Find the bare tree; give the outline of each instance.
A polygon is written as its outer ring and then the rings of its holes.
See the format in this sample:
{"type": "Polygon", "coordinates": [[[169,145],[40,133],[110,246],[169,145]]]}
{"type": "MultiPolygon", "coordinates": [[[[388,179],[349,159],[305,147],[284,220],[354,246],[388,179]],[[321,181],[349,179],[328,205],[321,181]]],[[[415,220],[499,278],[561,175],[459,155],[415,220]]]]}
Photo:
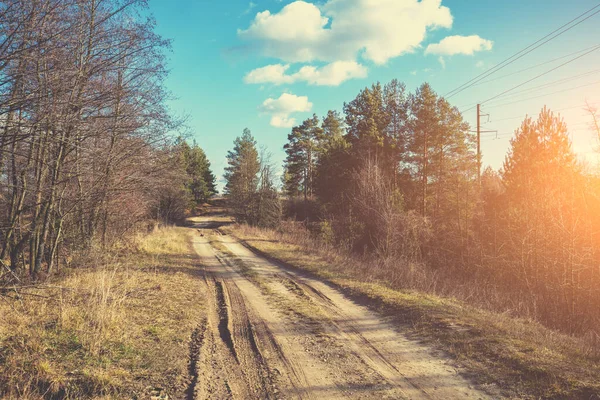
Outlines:
{"type": "Polygon", "coordinates": [[[12,269],[28,264],[31,275],[39,275],[44,265],[47,271],[52,271],[59,257],[60,244],[66,240],[81,248],[97,242],[107,245],[111,229],[123,224],[131,225],[150,214],[153,205],[148,180],[161,179],[162,170],[150,161],[167,143],[174,124],[164,105],[167,96],[162,84],[166,73],[163,51],[170,44],[153,33],[153,21],[140,18],[139,10],[146,5],[144,0],[25,0],[4,2],[0,6],[0,101],[2,112],[0,131],[0,178],[5,184],[0,199],[1,208],[6,211],[0,223],[0,259],[9,254],[12,269]]]}

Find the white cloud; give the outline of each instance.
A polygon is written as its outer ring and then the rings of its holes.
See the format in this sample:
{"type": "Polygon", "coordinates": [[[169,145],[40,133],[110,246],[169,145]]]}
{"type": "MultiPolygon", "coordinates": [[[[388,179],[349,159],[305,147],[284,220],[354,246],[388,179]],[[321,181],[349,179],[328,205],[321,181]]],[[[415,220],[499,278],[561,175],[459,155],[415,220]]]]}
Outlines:
{"type": "Polygon", "coordinates": [[[283,93],[278,99],[270,98],[266,99],[258,109],[263,113],[271,115],[271,119],[270,124],[275,127],[286,128],[293,127],[296,123],[296,119],[289,116],[292,114],[299,112],[309,112],[312,108],[313,104],[309,102],[307,96],[298,96],[288,93],[283,93]]]}
{"type": "Polygon", "coordinates": [[[277,128],[290,128],[295,126],[296,124],[296,119],[279,115],[273,115],[271,118],[270,125],[277,128]]]}
{"type": "Polygon", "coordinates": [[[323,28],[328,22],[328,18],[322,16],[318,7],[313,4],[302,1],[296,1],[287,5],[278,13],[272,14],[268,10],[257,13],[250,27],[247,31],[240,31],[241,34],[246,34],[251,37],[262,38],[275,39],[284,41],[301,37],[308,41],[318,39],[323,32],[323,28]]]}
{"type": "Polygon", "coordinates": [[[272,83],[276,85],[294,83],[294,78],[290,75],[286,75],[286,71],[289,69],[290,65],[274,64],[252,70],[244,78],[244,83],[255,84],[272,83]]]}
{"type": "Polygon", "coordinates": [[[238,30],[238,34],[241,38],[254,42],[265,55],[277,58],[287,62],[298,62],[355,60],[360,53],[364,59],[383,64],[390,59],[415,50],[423,41],[428,30],[451,27],[453,19],[449,9],[441,4],[441,0],[329,0],[320,7],[304,1],[296,1],[287,5],[279,12],[273,14],[269,11],[259,12],[247,30],[238,30]]]}
{"type": "Polygon", "coordinates": [[[256,69],[248,73],[244,78],[244,82],[254,84],[271,83],[276,85],[287,84],[298,82],[306,82],[311,85],[324,86],[337,86],[348,80],[356,78],[365,78],[368,71],[366,67],[354,61],[336,61],[320,68],[313,66],[304,66],[297,72],[293,74],[285,74],[291,65],[275,64],[256,69]]]}
{"type": "Polygon", "coordinates": [[[485,64],[484,62],[480,60],[480,61],[477,62],[475,66],[478,68],[482,68],[486,65],[485,64]]]}
{"type": "Polygon", "coordinates": [[[250,2],[248,6],[248,8],[241,14],[244,15],[249,14],[257,5],[257,4],[251,1],[250,2]]]}
{"type": "Polygon", "coordinates": [[[347,80],[355,78],[365,78],[368,71],[366,67],[354,61],[337,61],[320,68],[312,66],[303,66],[296,75],[297,79],[305,81],[312,85],[324,86],[337,86],[347,80]]]}
{"type": "Polygon", "coordinates": [[[438,60],[440,63],[443,69],[447,68],[446,67],[446,63],[445,60],[443,56],[440,56],[438,59],[438,60]]]}
{"type": "Polygon", "coordinates": [[[469,36],[449,36],[445,38],[438,43],[428,45],[425,51],[425,54],[447,55],[448,56],[459,54],[471,55],[479,51],[487,51],[491,50],[493,46],[493,42],[482,38],[477,35],[473,35],[469,36]]]}

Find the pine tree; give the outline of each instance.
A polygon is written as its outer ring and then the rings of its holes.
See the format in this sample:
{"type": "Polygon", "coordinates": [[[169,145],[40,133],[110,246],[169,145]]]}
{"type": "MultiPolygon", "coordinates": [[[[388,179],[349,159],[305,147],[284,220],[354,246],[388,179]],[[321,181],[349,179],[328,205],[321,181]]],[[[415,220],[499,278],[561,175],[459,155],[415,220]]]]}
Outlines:
{"type": "Polygon", "coordinates": [[[323,138],[321,142],[322,148],[322,152],[317,162],[316,170],[315,191],[321,203],[330,211],[336,209],[339,213],[343,209],[344,197],[351,184],[351,178],[350,180],[352,161],[350,153],[350,146],[345,138],[344,123],[338,112],[329,110],[327,115],[323,120],[322,126],[323,132],[323,138]]]}
{"type": "Polygon", "coordinates": [[[575,159],[567,133],[567,126],[559,117],[555,117],[550,110],[544,108],[535,122],[530,118],[526,119],[516,133],[515,138],[511,139],[511,147],[505,159],[503,171],[503,179],[510,198],[518,201],[530,196],[546,194],[560,190],[560,185],[575,167],[575,159]]]}
{"type": "Polygon", "coordinates": [[[305,120],[301,125],[294,127],[288,137],[288,143],[285,144],[284,148],[287,154],[285,162],[286,179],[285,184],[285,190],[289,196],[297,196],[302,193],[305,200],[312,197],[314,190],[315,168],[318,157],[321,150],[320,143],[323,136],[323,130],[319,124],[319,118],[315,115],[305,120]]]}
{"type": "Polygon", "coordinates": [[[445,99],[438,97],[429,84],[423,84],[410,98],[410,128],[412,135],[408,145],[416,177],[420,182],[420,193],[416,196],[422,215],[437,218],[441,218],[457,212],[456,207],[460,207],[459,201],[456,197],[469,188],[473,177],[475,160],[473,135],[468,133],[469,125],[463,121],[462,116],[458,110],[450,105],[445,99]],[[442,210],[445,206],[456,205],[449,210],[442,210]]]}
{"type": "Polygon", "coordinates": [[[211,170],[210,163],[203,149],[194,142],[191,147],[185,140],[180,139],[176,147],[184,165],[188,178],[187,188],[192,195],[196,204],[199,205],[205,202],[217,192],[214,175],[211,170]]]}
{"type": "Polygon", "coordinates": [[[407,162],[406,154],[409,131],[409,108],[405,85],[395,79],[384,86],[383,91],[384,107],[385,111],[389,117],[389,123],[386,130],[386,140],[383,168],[388,171],[392,176],[392,186],[395,190],[400,186],[399,177],[399,170],[401,165],[406,166],[407,162]]]}
{"type": "Polygon", "coordinates": [[[326,151],[334,147],[338,144],[344,141],[344,124],[342,118],[337,111],[329,110],[327,114],[323,119],[322,126],[322,138],[321,143],[322,151],[326,151]]]}
{"type": "Polygon", "coordinates": [[[586,241],[592,236],[593,229],[586,224],[589,217],[585,213],[590,199],[586,199],[581,189],[585,187],[584,179],[579,170],[568,136],[567,126],[561,118],[544,108],[536,121],[526,118],[511,141],[511,147],[505,160],[502,175],[507,202],[502,246],[517,282],[543,304],[542,317],[550,323],[574,329],[573,320],[577,299],[573,295],[574,288],[583,284],[581,272],[589,259],[590,243],[586,241]],[[562,298],[562,302],[553,301],[558,293],[562,298]]]}
{"type": "Polygon", "coordinates": [[[356,160],[369,160],[378,164],[382,161],[385,147],[389,145],[389,141],[386,139],[387,129],[390,122],[390,116],[386,113],[383,95],[383,89],[380,83],[376,83],[370,88],[366,88],[360,92],[356,98],[349,103],[344,103],[344,112],[346,117],[347,131],[346,137],[348,141],[352,146],[356,160]]]}
{"type": "Polygon", "coordinates": [[[423,84],[416,92],[410,96],[411,118],[411,126],[412,136],[409,144],[409,148],[411,155],[411,160],[415,167],[420,184],[420,195],[416,196],[420,201],[420,211],[423,216],[427,215],[427,204],[430,169],[429,165],[430,161],[431,137],[438,134],[434,131],[438,129],[439,121],[436,111],[437,96],[428,84],[423,84]]]}
{"type": "Polygon", "coordinates": [[[258,180],[258,174],[260,170],[260,163],[256,146],[256,142],[249,129],[245,128],[241,137],[236,138],[234,142],[234,149],[229,151],[227,157],[228,166],[225,169],[224,179],[226,180],[225,193],[236,216],[239,219],[247,221],[251,218],[251,201],[257,190],[258,180]]]}

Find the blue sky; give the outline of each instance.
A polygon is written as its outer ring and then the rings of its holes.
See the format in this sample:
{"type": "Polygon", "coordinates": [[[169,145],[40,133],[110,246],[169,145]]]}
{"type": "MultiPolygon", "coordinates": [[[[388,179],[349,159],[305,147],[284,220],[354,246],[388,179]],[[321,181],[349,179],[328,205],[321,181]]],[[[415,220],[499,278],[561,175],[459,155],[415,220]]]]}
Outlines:
{"type": "MultiPolygon", "coordinates": [[[[292,124],[315,113],[322,116],[330,109],[342,110],[343,102],[352,100],[361,89],[376,81],[387,82],[396,77],[412,91],[426,80],[442,96],[599,3],[589,0],[466,1],[460,0],[389,0],[331,0],[299,2],[268,0],[241,1],[171,0],[149,0],[150,10],[157,22],[157,33],[173,41],[172,50],[168,56],[171,73],[166,84],[175,98],[169,105],[176,114],[188,116],[188,125],[193,138],[205,149],[219,180],[226,163],[225,155],[245,127],[250,128],[259,143],[272,153],[272,160],[279,168],[285,156],[282,147],[292,124]]],[[[493,134],[484,135],[482,146],[484,164],[499,168],[508,149],[510,136],[525,114],[536,115],[544,105],[560,110],[571,130],[574,149],[593,164],[595,140],[580,105],[586,102],[600,103],[600,54],[598,50],[514,91],[514,95],[484,105],[483,110],[491,115],[484,129],[498,130],[501,138],[493,139],[493,134]]],[[[600,44],[600,18],[598,14],[490,77],[496,79],[469,89],[451,98],[450,102],[463,110],[575,57],[568,57],[518,73],[522,70],[600,44]]],[[[475,110],[470,110],[463,116],[475,126],[475,110]]]]}

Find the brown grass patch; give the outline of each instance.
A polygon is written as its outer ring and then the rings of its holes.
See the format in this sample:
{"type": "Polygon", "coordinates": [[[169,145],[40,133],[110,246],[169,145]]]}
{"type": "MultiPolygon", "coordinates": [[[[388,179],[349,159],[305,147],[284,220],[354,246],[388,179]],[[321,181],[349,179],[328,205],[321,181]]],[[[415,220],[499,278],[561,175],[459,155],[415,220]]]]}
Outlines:
{"type": "Polygon", "coordinates": [[[104,397],[109,398],[148,398],[150,393],[168,394],[171,398],[186,391],[188,376],[188,341],[204,312],[204,299],[199,272],[189,242],[188,231],[183,228],[163,228],[143,238],[138,238],[139,252],[127,254],[95,268],[77,269],[49,284],[19,289],[15,292],[6,292],[0,301],[0,398],[59,398],[71,399],[104,397]]]}

